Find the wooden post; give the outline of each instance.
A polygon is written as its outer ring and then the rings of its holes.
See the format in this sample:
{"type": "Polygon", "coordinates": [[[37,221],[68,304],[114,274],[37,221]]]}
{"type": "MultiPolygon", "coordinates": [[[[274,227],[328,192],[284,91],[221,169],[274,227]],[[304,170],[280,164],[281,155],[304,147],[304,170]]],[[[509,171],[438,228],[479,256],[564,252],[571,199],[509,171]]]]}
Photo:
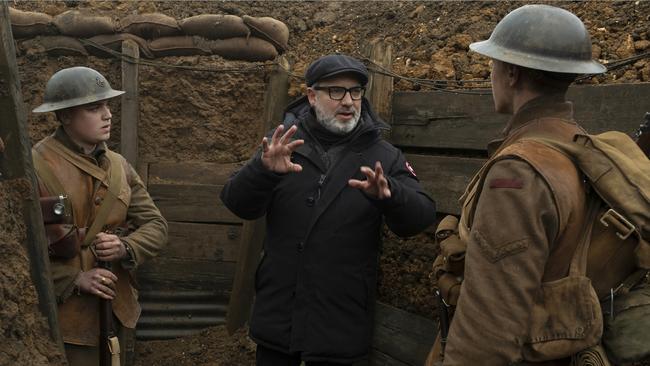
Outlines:
{"type": "Polygon", "coordinates": [[[63,345],[58,325],[56,303],[51,276],[49,259],[46,247],[46,240],[39,200],[36,177],[34,171],[31,152],[31,144],[26,128],[26,114],[22,100],[20,84],[7,2],[0,2],[0,140],[4,141],[5,146],[4,151],[0,151],[0,180],[24,180],[30,185],[31,191],[29,195],[23,202],[23,213],[26,229],[26,236],[23,244],[29,256],[31,277],[37,291],[40,311],[48,320],[51,338],[59,347],[63,354],[63,345]]]}
{"type": "MultiPolygon", "coordinates": [[[[255,274],[261,255],[265,233],[265,218],[252,221],[246,221],[243,226],[241,241],[241,247],[238,258],[229,305],[226,322],[227,329],[231,334],[245,324],[249,318],[254,296],[254,284],[255,274]]],[[[260,127],[259,142],[273,126],[274,127],[282,123],[283,111],[288,102],[288,76],[289,65],[287,60],[282,56],[277,59],[279,64],[270,75],[265,95],[265,105],[263,123],[260,127]]]]}
{"type": "MultiPolygon", "coordinates": [[[[367,88],[366,96],[374,109],[385,122],[391,124],[391,112],[393,89],[393,77],[374,72],[371,72],[367,88]]],[[[368,58],[378,65],[386,69],[391,70],[393,57],[392,50],[392,45],[380,39],[376,39],[367,46],[366,54],[368,58]]]]}
{"type": "MultiPolygon", "coordinates": [[[[122,73],[122,88],[126,93],[122,95],[121,102],[121,138],[120,143],[121,153],[125,158],[133,167],[137,167],[138,147],[139,102],[138,75],[138,63],[123,59],[121,63],[122,73]]],[[[122,43],[122,53],[133,58],[136,62],[139,57],[139,47],[133,40],[127,40],[122,43]]]]}

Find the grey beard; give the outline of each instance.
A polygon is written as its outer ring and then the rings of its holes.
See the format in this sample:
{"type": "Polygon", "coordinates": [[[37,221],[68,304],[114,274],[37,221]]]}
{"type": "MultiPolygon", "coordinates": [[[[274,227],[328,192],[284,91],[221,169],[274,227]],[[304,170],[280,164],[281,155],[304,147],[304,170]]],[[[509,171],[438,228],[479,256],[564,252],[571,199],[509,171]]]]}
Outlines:
{"type": "Polygon", "coordinates": [[[354,129],[357,125],[359,121],[360,117],[360,111],[355,109],[354,113],[353,120],[346,123],[341,122],[334,116],[325,115],[319,108],[314,108],[316,113],[317,120],[324,128],[333,133],[340,135],[344,135],[348,133],[354,129]]]}

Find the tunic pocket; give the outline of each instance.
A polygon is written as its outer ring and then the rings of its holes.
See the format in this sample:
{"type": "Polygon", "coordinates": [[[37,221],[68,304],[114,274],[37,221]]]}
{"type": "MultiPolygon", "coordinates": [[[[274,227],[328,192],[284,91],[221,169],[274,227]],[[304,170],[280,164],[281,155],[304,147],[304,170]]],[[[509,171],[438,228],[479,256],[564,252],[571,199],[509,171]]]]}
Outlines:
{"type": "Polygon", "coordinates": [[[556,281],[547,282],[542,284],[541,295],[531,312],[529,337],[524,341],[523,356],[526,361],[539,362],[563,358],[575,354],[584,349],[598,344],[603,332],[603,321],[599,301],[589,278],[582,276],[569,276],[556,281]]]}

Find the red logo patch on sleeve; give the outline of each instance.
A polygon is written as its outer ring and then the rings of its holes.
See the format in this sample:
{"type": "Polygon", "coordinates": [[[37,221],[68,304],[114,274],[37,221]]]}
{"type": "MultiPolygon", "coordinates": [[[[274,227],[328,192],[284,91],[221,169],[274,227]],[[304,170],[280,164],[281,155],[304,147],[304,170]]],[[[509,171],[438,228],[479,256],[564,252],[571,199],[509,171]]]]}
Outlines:
{"type": "Polygon", "coordinates": [[[495,179],[492,179],[489,183],[489,188],[508,188],[519,189],[523,188],[523,181],[520,179],[512,179],[499,178],[495,179]]]}
{"type": "Polygon", "coordinates": [[[405,164],[406,167],[409,172],[415,177],[417,177],[417,176],[414,170],[408,161],[406,161],[405,164]]]}

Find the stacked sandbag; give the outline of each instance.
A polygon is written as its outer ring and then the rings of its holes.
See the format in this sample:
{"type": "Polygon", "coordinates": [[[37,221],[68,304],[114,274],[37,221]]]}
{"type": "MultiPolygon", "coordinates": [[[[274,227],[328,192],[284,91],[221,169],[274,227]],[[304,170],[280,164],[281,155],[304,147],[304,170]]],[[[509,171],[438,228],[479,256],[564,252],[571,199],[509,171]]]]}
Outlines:
{"type": "Polygon", "coordinates": [[[115,34],[115,26],[113,21],[111,18],[104,16],[95,16],[75,10],[71,10],[60,14],[54,18],[53,22],[58,29],[60,34],[71,37],[80,38],[89,38],[97,35],[106,34],[115,34]]]}
{"type": "Polygon", "coordinates": [[[162,37],[167,37],[181,35],[181,30],[176,19],[161,13],[150,13],[146,14],[136,14],[127,16],[119,22],[119,32],[130,33],[145,39],[152,39],[162,37]]]}
{"type": "Polygon", "coordinates": [[[278,49],[278,52],[282,53],[288,49],[289,28],[282,22],[273,18],[267,17],[262,17],[258,18],[245,15],[243,17],[244,23],[250,28],[253,35],[270,42],[278,49]]]}
{"type": "Polygon", "coordinates": [[[211,55],[210,49],[203,45],[200,37],[186,36],[178,36],[176,37],[163,37],[150,41],[148,46],[152,53],[157,57],[175,56],[196,55],[211,55]]]}
{"type": "Polygon", "coordinates": [[[179,23],[180,27],[185,35],[198,36],[208,39],[225,39],[237,37],[247,37],[251,34],[248,26],[244,23],[243,19],[237,16],[231,15],[202,14],[183,19],[179,23]]]}
{"type": "Polygon", "coordinates": [[[41,53],[44,52],[50,55],[57,56],[88,56],[88,53],[79,40],[75,38],[64,36],[37,36],[36,38],[28,39],[24,41],[20,44],[20,48],[27,54],[41,53]]]}
{"type": "Polygon", "coordinates": [[[57,29],[53,23],[51,16],[43,13],[23,11],[9,7],[9,13],[13,36],[17,39],[28,38],[33,38],[40,35],[53,35],[57,34],[57,29]]]}
{"type": "Polygon", "coordinates": [[[86,50],[92,55],[99,57],[111,57],[112,55],[108,52],[102,49],[101,47],[105,47],[117,52],[122,52],[122,43],[127,40],[133,41],[138,45],[141,57],[150,58],[154,58],[154,56],[149,48],[147,41],[135,35],[128,33],[117,33],[119,34],[101,35],[96,36],[88,39],[85,45],[86,50]]]}
{"type": "Polygon", "coordinates": [[[22,11],[10,8],[12,28],[16,38],[33,38],[23,48],[32,53],[39,49],[54,55],[85,55],[90,54],[100,57],[114,57],[113,51],[121,52],[122,41],[131,40],[138,44],[142,57],[149,58],[158,57],[215,54],[230,60],[261,61],[272,60],[288,49],[289,30],[283,22],[269,17],[259,17],[212,14],[202,14],[186,18],[179,21],[162,13],[136,14],[127,16],[117,21],[105,16],[96,16],[75,10],[67,11],[53,18],[46,14],[22,11]]]}

